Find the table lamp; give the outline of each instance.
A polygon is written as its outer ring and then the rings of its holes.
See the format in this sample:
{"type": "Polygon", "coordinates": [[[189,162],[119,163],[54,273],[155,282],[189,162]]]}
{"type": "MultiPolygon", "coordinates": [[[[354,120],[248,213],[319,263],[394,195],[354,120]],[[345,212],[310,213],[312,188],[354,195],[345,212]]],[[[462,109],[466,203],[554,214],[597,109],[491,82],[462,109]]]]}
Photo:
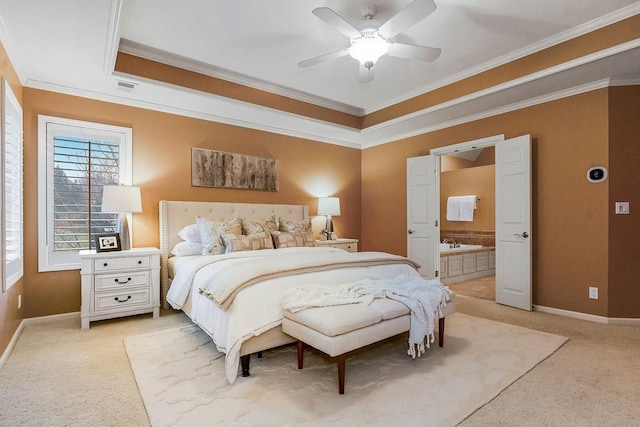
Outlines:
{"type": "Polygon", "coordinates": [[[325,232],[327,236],[327,240],[331,240],[335,239],[335,235],[333,233],[333,229],[332,216],[339,216],[341,212],[340,209],[340,202],[338,197],[323,197],[318,199],[318,204],[317,215],[326,215],[327,217],[326,223],[325,232]]]}
{"type": "Polygon", "coordinates": [[[127,213],[138,213],[142,212],[141,205],[141,201],[140,188],[131,186],[119,185],[104,185],[103,190],[102,204],[101,208],[102,212],[106,212],[119,213],[116,231],[120,234],[121,246],[122,250],[127,250],[131,248],[130,232],[127,217],[127,213]]]}

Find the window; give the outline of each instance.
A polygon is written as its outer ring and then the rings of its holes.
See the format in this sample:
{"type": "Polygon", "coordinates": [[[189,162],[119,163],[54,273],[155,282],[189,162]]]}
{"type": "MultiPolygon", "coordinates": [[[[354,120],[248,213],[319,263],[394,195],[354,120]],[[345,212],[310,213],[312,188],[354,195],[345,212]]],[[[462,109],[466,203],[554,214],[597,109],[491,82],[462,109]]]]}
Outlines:
{"type": "Polygon", "coordinates": [[[118,214],[101,212],[102,191],[103,185],[131,184],[131,151],[132,129],[40,115],[38,119],[39,139],[39,271],[65,270],[80,268],[79,250],[94,249],[94,235],[115,232],[118,214]]]}
{"type": "Polygon", "coordinates": [[[22,109],[8,83],[3,80],[2,85],[2,104],[3,108],[2,123],[2,132],[3,182],[2,195],[3,205],[2,209],[3,217],[2,241],[4,249],[2,254],[3,260],[3,288],[8,289],[23,276],[23,150],[22,109]]]}

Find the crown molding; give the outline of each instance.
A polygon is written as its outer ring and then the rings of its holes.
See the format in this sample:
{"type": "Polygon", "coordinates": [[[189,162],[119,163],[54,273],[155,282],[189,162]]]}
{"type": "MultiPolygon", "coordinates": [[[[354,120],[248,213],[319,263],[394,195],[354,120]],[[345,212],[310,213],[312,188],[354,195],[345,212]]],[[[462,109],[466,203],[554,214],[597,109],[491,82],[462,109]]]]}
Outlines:
{"type": "Polygon", "coordinates": [[[535,43],[461,72],[444,79],[422,87],[400,97],[391,99],[372,108],[365,109],[365,115],[372,113],[440,88],[457,82],[527,56],[533,54],[578,37],[631,17],[640,13],[640,2],[635,3],[608,14],[535,43]]]}
{"type": "Polygon", "coordinates": [[[174,101],[176,95],[195,95],[202,98],[213,99],[214,103],[221,105],[221,110],[225,110],[224,105],[231,106],[241,106],[243,113],[236,116],[206,113],[201,110],[179,107],[158,102],[145,101],[129,97],[113,95],[34,80],[29,80],[24,83],[26,87],[101,101],[167,113],[267,132],[352,148],[359,149],[361,144],[357,137],[360,131],[350,128],[331,124],[318,120],[227,98],[205,94],[196,91],[174,86],[160,82],[152,81],[154,86],[161,87],[172,92],[174,101]],[[258,115],[270,117],[260,122],[236,118],[243,117],[253,118],[258,115]],[[303,131],[304,128],[315,128],[317,132],[303,131]],[[282,125],[266,124],[268,123],[278,123],[282,125]],[[327,136],[335,133],[336,137],[327,136]],[[290,126],[295,122],[296,126],[290,126]]]}
{"type": "Polygon", "coordinates": [[[512,80],[483,90],[479,91],[433,106],[369,127],[362,131],[368,132],[426,114],[433,111],[461,104],[494,93],[516,87],[526,83],[556,74],[583,65],[640,47],[640,39],[628,42],[588,55],[512,80]]]}
{"type": "Polygon", "coordinates": [[[120,25],[124,0],[112,0],[112,4],[110,12],[105,48],[103,68],[103,73],[109,75],[114,71],[120,40],[120,25]]]}
{"type": "Polygon", "coordinates": [[[122,52],[201,74],[231,82],[255,89],[271,93],[326,108],[360,117],[364,115],[364,109],[310,94],[250,77],[240,73],[236,73],[216,66],[150,47],[125,39],[120,39],[119,50],[122,52]]]}

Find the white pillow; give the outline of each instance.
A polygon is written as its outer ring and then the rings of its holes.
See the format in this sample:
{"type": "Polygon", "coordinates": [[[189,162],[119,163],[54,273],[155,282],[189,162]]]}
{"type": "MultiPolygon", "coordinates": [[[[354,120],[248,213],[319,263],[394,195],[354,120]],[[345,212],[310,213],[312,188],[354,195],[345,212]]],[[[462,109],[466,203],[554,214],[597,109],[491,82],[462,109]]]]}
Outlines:
{"type": "Polygon", "coordinates": [[[183,256],[200,255],[202,252],[202,246],[200,242],[188,241],[183,241],[176,244],[170,252],[175,256],[183,256]]]}
{"type": "Polygon", "coordinates": [[[178,233],[178,235],[182,240],[190,242],[200,242],[201,240],[200,232],[197,224],[190,224],[181,229],[178,233]]]}

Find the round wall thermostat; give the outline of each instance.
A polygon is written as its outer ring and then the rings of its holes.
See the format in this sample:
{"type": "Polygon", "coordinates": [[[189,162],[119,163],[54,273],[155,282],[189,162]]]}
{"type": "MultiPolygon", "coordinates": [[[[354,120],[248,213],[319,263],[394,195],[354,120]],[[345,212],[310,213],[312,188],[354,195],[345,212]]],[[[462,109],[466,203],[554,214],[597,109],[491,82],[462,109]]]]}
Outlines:
{"type": "Polygon", "coordinates": [[[603,166],[596,166],[591,168],[587,172],[587,181],[594,183],[599,183],[604,181],[607,177],[607,169],[603,166]]]}

